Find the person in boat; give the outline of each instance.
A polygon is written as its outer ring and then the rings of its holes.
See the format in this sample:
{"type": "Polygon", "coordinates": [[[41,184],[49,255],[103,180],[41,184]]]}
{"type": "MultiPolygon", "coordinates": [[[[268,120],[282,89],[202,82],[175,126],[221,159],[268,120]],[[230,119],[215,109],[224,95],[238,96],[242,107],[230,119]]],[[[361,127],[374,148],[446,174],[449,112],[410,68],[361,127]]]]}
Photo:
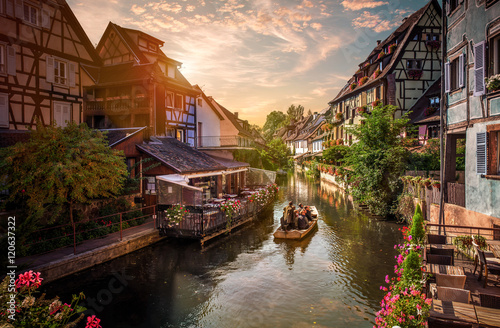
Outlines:
{"type": "Polygon", "coordinates": [[[312,215],[312,213],[309,206],[305,206],[306,216],[308,221],[312,221],[313,220],[312,215]]]}
{"type": "Polygon", "coordinates": [[[298,229],[298,223],[300,212],[300,210],[298,209],[294,211],[293,224],[293,226],[292,224],[293,229],[298,229]]]}
{"type": "Polygon", "coordinates": [[[308,228],[309,227],[309,223],[306,215],[306,211],[304,208],[300,213],[298,217],[298,229],[300,230],[304,230],[308,228]]]}
{"type": "Polygon", "coordinates": [[[295,213],[294,212],[295,208],[292,201],[290,201],[288,205],[284,209],[283,214],[282,229],[284,230],[288,230],[294,228],[292,227],[294,219],[294,217],[293,219],[295,213]]]}

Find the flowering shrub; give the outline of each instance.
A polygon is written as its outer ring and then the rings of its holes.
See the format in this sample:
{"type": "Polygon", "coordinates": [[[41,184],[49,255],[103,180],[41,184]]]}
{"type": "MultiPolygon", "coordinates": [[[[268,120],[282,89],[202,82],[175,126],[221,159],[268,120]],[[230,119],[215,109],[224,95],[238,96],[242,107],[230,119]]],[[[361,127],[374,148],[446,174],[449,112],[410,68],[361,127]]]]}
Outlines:
{"type": "MultiPolygon", "coordinates": [[[[63,303],[57,298],[51,299],[45,299],[45,293],[39,297],[35,297],[42,282],[39,272],[29,271],[19,275],[15,282],[15,292],[11,291],[13,287],[9,286],[11,277],[7,276],[0,285],[0,322],[6,323],[5,327],[73,327],[85,317],[83,313],[86,309],[78,305],[79,301],[85,297],[83,293],[73,296],[71,304],[63,303]]],[[[102,328],[100,324],[100,319],[93,316],[87,318],[87,323],[85,328],[102,328]]]]}
{"type": "Polygon", "coordinates": [[[486,88],[490,91],[494,91],[500,89],[500,74],[498,74],[491,76],[488,80],[488,78],[485,79],[486,83],[486,88]]]}
{"type": "Polygon", "coordinates": [[[165,218],[168,222],[168,227],[178,226],[185,216],[185,214],[189,212],[186,208],[181,205],[176,205],[166,210],[165,211],[165,218]]]}
{"type": "Polygon", "coordinates": [[[355,82],[354,82],[350,84],[350,89],[351,91],[355,89],[357,87],[357,83],[355,82]]]}
{"type": "Polygon", "coordinates": [[[382,72],[380,69],[376,69],[373,74],[372,76],[373,78],[377,78],[382,72]]]}
{"type": "Polygon", "coordinates": [[[367,82],[369,78],[368,76],[366,76],[362,77],[359,81],[359,86],[361,86],[367,82]]]}
{"type": "Polygon", "coordinates": [[[411,224],[413,228],[405,227],[401,229],[404,240],[403,244],[395,245],[394,248],[398,250],[399,254],[395,257],[397,261],[394,272],[397,276],[391,278],[387,275],[385,280],[389,287],[380,286],[386,293],[380,304],[382,309],[376,313],[376,327],[391,327],[395,326],[408,327],[425,327],[432,299],[426,298],[426,296],[422,291],[422,287],[425,282],[421,280],[422,262],[422,254],[423,248],[421,244],[423,238],[421,238],[419,228],[422,224],[418,218],[421,214],[421,210],[418,206],[411,224]],[[415,236],[411,234],[415,232],[415,236]]]}
{"type": "Polygon", "coordinates": [[[270,184],[265,187],[265,188],[260,190],[256,193],[252,194],[249,198],[250,203],[251,202],[255,202],[258,204],[263,205],[265,204],[274,197],[279,189],[279,187],[275,184],[270,184]]]}

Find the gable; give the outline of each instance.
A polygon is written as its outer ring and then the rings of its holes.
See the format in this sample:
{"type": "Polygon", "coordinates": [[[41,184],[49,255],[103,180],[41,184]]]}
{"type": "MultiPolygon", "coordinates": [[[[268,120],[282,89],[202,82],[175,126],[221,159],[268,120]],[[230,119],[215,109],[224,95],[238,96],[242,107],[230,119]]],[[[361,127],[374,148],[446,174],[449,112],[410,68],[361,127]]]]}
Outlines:
{"type": "Polygon", "coordinates": [[[113,26],[109,25],[99,43],[97,50],[99,55],[103,61],[104,65],[109,65],[128,62],[137,61],[135,55],[120,34],[113,26]]]}

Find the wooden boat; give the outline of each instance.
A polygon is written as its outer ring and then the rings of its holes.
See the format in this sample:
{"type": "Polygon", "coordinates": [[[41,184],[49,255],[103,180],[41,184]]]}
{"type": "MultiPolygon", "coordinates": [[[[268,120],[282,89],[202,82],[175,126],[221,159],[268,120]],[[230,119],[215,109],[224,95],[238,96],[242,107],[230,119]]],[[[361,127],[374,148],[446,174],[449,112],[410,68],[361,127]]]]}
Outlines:
{"type": "Polygon", "coordinates": [[[310,206],[311,214],[313,218],[308,228],[304,230],[297,230],[297,229],[286,231],[282,230],[280,226],[274,233],[274,238],[277,239],[284,239],[299,240],[305,237],[316,228],[317,224],[317,220],[318,212],[315,206],[310,206]]]}

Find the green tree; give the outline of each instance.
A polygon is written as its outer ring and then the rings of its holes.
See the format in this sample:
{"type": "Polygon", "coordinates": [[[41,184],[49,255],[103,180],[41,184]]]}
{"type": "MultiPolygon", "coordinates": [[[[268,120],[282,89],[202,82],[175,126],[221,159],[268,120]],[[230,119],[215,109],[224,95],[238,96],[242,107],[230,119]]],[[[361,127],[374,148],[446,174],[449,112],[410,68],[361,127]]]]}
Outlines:
{"type": "Polygon", "coordinates": [[[274,164],[272,169],[282,169],[288,166],[288,157],[290,154],[290,150],[281,138],[276,138],[267,143],[268,149],[262,150],[262,155],[263,161],[269,162],[274,164]]]}
{"type": "Polygon", "coordinates": [[[407,127],[409,120],[406,113],[401,119],[394,119],[395,106],[380,106],[373,109],[370,115],[364,115],[363,123],[347,129],[347,132],[352,134],[356,141],[351,147],[346,158],[346,167],[350,170],[349,181],[354,199],[367,205],[373,214],[385,216],[389,214],[398,194],[400,187],[400,177],[406,167],[408,152],[402,144],[400,137],[407,127]]]}
{"type": "Polygon", "coordinates": [[[327,163],[334,162],[339,164],[341,166],[350,149],[350,147],[345,145],[334,145],[336,146],[326,148],[323,152],[323,159],[327,161],[327,163]]]}
{"type": "Polygon", "coordinates": [[[51,126],[45,127],[39,123],[36,130],[30,132],[30,138],[28,142],[22,143],[0,150],[0,170],[5,176],[5,189],[9,189],[8,203],[15,203],[24,207],[27,215],[23,227],[36,228],[41,223],[53,223],[65,211],[69,211],[70,221],[73,222],[73,208],[76,203],[85,203],[92,199],[113,197],[120,193],[127,174],[127,169],[122,152],[117,151],[110,148],[103,134],[99,131],[89,129],[85,124],[79,125],[70,122],[66,128],[51,126]]]}
{"type": "Polygon", "coordinates": [[[412,219],[412,228],[411,226],[410,234],[412,237],[411,243],[414,244],[419,244],[423,243],[425,236],[424,222],[423,215],[420,205],[421,204],[417,204],[414,215],[412,219]]]}
{"type": "Polygon", "coordinates": [[[279,111],[274,111],[270,113],[266,116],[266,121],[262,129],[264,136],[266,140],[271,140],[275,131],[285,125],[285,124],[287,117],[283,112],[279,111]]]}
{"type": "Polygon", "coordinates": [[[292,104],[288,109],[287,112],[287,119],[288,123],[292,121],[293,120],[297,121],[300,120],[304,113],[304,108],[302,105],[298,105],[296,106],[292,104]]]}

